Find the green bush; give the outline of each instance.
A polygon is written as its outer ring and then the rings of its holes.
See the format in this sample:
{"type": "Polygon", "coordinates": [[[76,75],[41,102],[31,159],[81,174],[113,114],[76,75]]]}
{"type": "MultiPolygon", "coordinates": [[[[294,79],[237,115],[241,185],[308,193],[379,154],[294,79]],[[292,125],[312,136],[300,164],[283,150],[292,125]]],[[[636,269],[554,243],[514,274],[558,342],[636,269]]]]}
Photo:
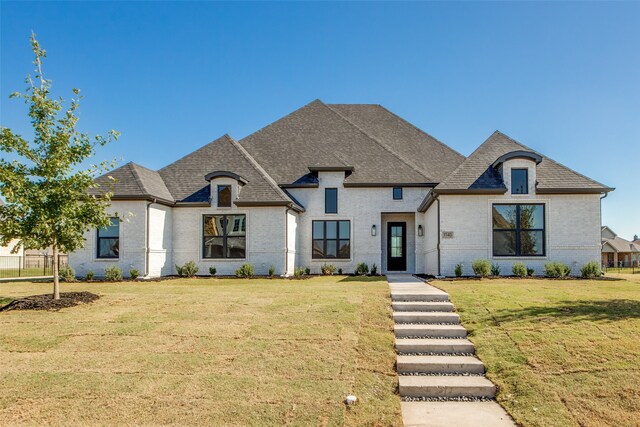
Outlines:
{"type": "Polygon", "coordinates": [[[131,269],[129,273],[130,273],[130,277],[132,280],[136,280],[139,276],[139,271],[136,269],[131,269]]]}
{"type": "Polygon", "coordinates": [[[188,261],[182,266],[180,266],[176,265],[176,270],[179,276],[183,277],[187,277],[190,278],[195,276],[199,269],[194,261],[188,261]]]}
{"type": "Polygon", "coordinates": [[[68,265],[64,265],[59,268],[58,275],[59,279],[60,279],[66,282],[75,282],[76,280],[75,272],[73,268],[68,265]]]}
{"type": "Polygon", "coordinates": [[[553,278],[560,278],[568,276],[570,274],[571,270],[567,265],[560,262],[549,262],[544,265],[545,276],[553,278]]]}
{"type": "Polygon", "coordinates": [[[515,262],[512,267],[512,271],[515,276],[522,278],[526,277],[527,273],[527,270],[526,265],[520,262],[515,262]]]}
{"type": "Polygon", "coordinates": [[[584,278],[593,278],[600,277],[601,275],[601,269],[599,264],[595,261],[591,261],[583,265],[581,269],[581,276],[584,278]]]}
{"type": "Polygon", "coordinates": [[[305,273],[305,269],[301,267],[296,267],[294,270],[294,275],[295,279],[300,279],[304,277],[305,273]]]}
{"type": "Polygon", "coordinates": [[[310,275],[311,271],[309,267],[306,267],[305,270],[305,275],[310,275]]]}
{"type": "Polygon", "coordinates": [[[373,275],[373,276],[377,275],[377,271],[378,267],[377,267],[376,263],[373,263],[371,267],[371,275],[373,275]]]}
{"type": "Polygon", "coordinates": [[[499,276],[501,272],[501,269],[499,265],[495,263],[491,265],[491,275],[494,276],[499,276]]]}
{"type": "Polygon", "coordinates": [[[326,263],[321,266],[321,271],[323,275],[331,275],[335,274],[336,270],[336,267],[330,264],[326,264],[326,263]]]}
{"type": "Polygon", "coordinates": [[[456,277],[461,277],[463,273],[463,264],[461,263],[457,263],[454,268],[454,272],[456,277]]]}
{"type": "Polygon", "coordinates": [[[105,268],[105,276],[106,280],[111,281],[121,281],[123,276],[122,275],[122,270],[117,266],[112,266],[105,268]]]}
{"type": "Polygon", "coordinates": [[[268,275],[269,277],[273,277],[275,273],[275,267],[272,265],[271,264],[268,270],[268,275]]]}
{"type": "Polygon", "coordinates": [[[92,270],[88,270],[85,276],[85,281],[90,281],[94,279],[94,272],[92,270]]]}
{"type": "Polygon", "coordinates": [[[338,268],[338,274],[341,275],[343,274],[343,272],[342,268],[338,268]]]}
{"type": "Polygon", "coordinates": [[[217,269],[214,267],[209,267],[209,272],[211,276],[215,276],[217,272],[217,269]]]}
{"type": "Polygon", "coordinates": [[[252,264],[248,263],[243,263],[241,267],[237,269],[235,273],[237,277],[244,278],[250,278],[254,276],[254,268],[252,264]]]}
{"type": "Polygon", "coordinates": [[[533,268],[528,268],[526,269],[527,271],[527,276],[529,276],[530,277],[534,275],[535,271],[535,269],[533,268]]]}
{"type": "Polygon", "coordinates": [[[483,278],[489,276],[491,269],[491,264],[489,260],[479,259],[472,262],[472,269],[475,275],[483,278]]]}
{"type": "Polygon", "coordinates": [[[369,269],[368,264],[362,262],[358,264],[356,269],[355,272],[356,275],[366,275],[369,273],[369,269]]]}

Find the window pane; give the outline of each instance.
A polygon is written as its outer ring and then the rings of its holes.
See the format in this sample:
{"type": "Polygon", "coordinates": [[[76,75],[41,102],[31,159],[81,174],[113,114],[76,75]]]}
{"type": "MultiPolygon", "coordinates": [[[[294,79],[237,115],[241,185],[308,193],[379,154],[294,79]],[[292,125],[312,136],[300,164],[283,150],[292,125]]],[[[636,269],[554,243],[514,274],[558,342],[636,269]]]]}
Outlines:
{"type": "Polygon", "coordinates": [[[337,238],[337,222],[335,221],[326,221],[326,238],[329,239],[333,239],[337,238]]]}
{"type": "Polygon", "coordinates": [[[401,235],[397,235],[399,236],[392,236],[391,239],[391,257],[401,257],[403,256],[402,251],[402,239],[401,235]]]}
{"type": "Polygon", "coordinates": [[[350,237],[350,221],[340,221],[339,224],[339,238],[344,239],[349,239],[350,237]]]}
{"type": "Polygon", "coordinates": [[[493,231],[493,254],[497,256],[507,256],[516,254],[516,231],[493,231]]]}
{"type": "Polygon", "coordinates": [[[227,237],[227,258],[245,258],[246,248],[246,237],[227,237]]]}
{"type": "Polygon", "coordinates": [[[337,213],[337,188],[326,188],[325,191],[325,213],[337,213]]]}
{"type": "Polygon", "coordinates": [[[393,199],[395,200],[399,200],[403,198],[403,189],[400,187],[394,187],[393,190],[393,199]]]}
{"type": "Polygon", "coordinates": [[[337,241],[335,240],[327,240],[326,243],[327,249],[326,254],[325,254],[327,258],[332,258],[337,257],[337,241]]]}
{"type": "Polygon", "coordinates": [[[114,217],[110,219],[110,225],[104,228],[102,228],[98,229],[98,236],[101,237],[119,237],[119,225],[120,223],[118,218],[114,217]]]}
{"type": "Polygon", "coordinates": [[[222,236],[223,232],[223,216],[204,216],[204,236],[222,236]]]}
{"type": "Polygon", "coordinates": [[[204,240],[204,251],[203,258],[223,258],[223,237],[209,237],[204,240]]]}
{"type": "Polygon", "coordinates": [[[543,255],[543,231],[525,231],[520,233],[520,255],[526,256],[527,255],[543,255]]]}
{"type": "Polygon", "coordinates": [[[342,258],[350,258],[350,240],[340,240],[339,245],[339,257],[342,258]]]}
{"type": "Polygon", "coordinates": [[[511,189],[512,194],[528,194],[528,181],[527,177],[528,173],[527,169],[511,169],[511,183],[512,191],[511,189]]]}
{"type": "Polygon", "coordinates": [[[520,205],[520,229],[540,229],[544,228],[544,209],[543,205],[520,205]]]}
{"type": "Polygon", "coordinates": [[[324,258],[323,240],[313,240],[313,252],[312,257],[315,258],[324,258]]]}
{"type": "Polygon", "coordinates": [[[231,186],[229,185],[220,185],[216,188],[218,188],[218,207],[231,207],[231,186]]]}
{"type": "Polygon", "coordinates": [[[493,228],[503,229],[516,228],[516,205],[493,205],[493,228]]]}
{"type": "Polygon", "coordinates": [[[227,223],[227,236],[244,236],[246,233],[246,226],[245,215],[226,215],[227,223]]]}
{"type": "Polygon", "coordinates": [[[119,238],[99,238],[98,241],[98,258],[119,258],[119,238]]]}
{"type": "Polygon", "coordinates": [[[322,239],[324,236],[324,222],[322,221],[313,221],[313,239],[322,239]]]}

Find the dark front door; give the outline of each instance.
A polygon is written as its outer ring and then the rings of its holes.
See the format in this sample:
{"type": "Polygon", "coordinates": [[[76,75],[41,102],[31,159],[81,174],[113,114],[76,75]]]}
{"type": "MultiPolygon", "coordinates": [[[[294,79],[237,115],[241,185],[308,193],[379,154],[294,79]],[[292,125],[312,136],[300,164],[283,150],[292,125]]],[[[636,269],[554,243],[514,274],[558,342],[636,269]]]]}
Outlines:
{"type": "Polygon", "coordinates": [[[406,222],[389,222],[387,225],[387,271],[406,271],[406,262],[407,258],[406,253],[406,222]]]}

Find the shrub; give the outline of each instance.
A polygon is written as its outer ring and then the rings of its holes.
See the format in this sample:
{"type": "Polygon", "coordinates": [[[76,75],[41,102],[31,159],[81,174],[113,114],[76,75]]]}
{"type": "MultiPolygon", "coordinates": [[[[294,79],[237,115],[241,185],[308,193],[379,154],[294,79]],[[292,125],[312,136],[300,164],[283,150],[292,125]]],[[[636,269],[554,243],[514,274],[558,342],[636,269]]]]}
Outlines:
{"type": "Polygon", "coordinates": [[[321,271],[323,275],[331,275],[335,274],[336,270],[336,267],[330,264],[326,264],[326,263],[321,266],[321,271]]]}
{"type": "Polygon", "coordinates": [[[501,269],[499,265],[494,263],[494,264],[491,265],[491,275],[494,276],[499,276],[501,272],[501,269]]]}
{"type": "Polygon", "coordinates": [[[341,275],[343,274],[343,272],[342,268],[338,268],[338,274],[341,275]]]}
{"type": "Polygon", "coordinates": [[[252,264],[248,263],[243,263],[241,267],[237,269],[235,273],[237,277],[244,278],[249,278],[253,277],[254,273],[254,268],[252,264]]]}
{"type": "Polygon", "coordinates": [[[368,274],[369,270],[369,268],[367,264],[363,262],[362,262],[358,264],[356,269],[355,272],[356,275],[364,275],[368,274]]]}
{"type": "Polygon", "coordinates": [[[94,272],[92,270],[88,270],[85,276],[85,281],[90,281],[94,279],[94,272]]]}
{"type": "Polygon", "coordinates": [[[60,267],[58,272],[58,276],[60,280],[61,279],[66,282],[74,282],[76,281],[75,272],[73,268],[68,265],[63,265],[65,266],[60,267]]]}
{"type": "Polygon", "coordinates": [[[601,275],[601,271],[600,266],[597,261],[592,261],[583,265],[581,269],[581,276],[584,278],[594,278],[602,276],[601,275]]]}
{"type": "Polygon", "coordinates": [[[544,265],[545,276],[553,278],[560,278],[568,276],[570,274],[571,270],[567,265],[560,262],[549,262],[544,265]]]}
{"type": "Polygon", "coordinates": [[[194,261],[188,261],[182,267],[177,265],[176,266],[176,270],[179,276],[183,277],[187,277],[190,278],[195,276],[199,269],[194,261]]]}
{"type": "Polygon", "coordinates": [[[217,272],[217,269],[214,267],[209,267],[209,272],[211,276],[215,276],[217,272]]]}
{"type": "Polygon", "coordinates": [[[122,275],[122,270],[117,266],[112,266],[105,268],[105,276],[106,280],[111,281],[121,281],[123,276],[122,275]]]}
{"type": "Polygon", "coordinates": [[[371,267],[371,275],[375,276],[376,274],[377,276],[377,270],[378,268],[376,264],[374,263],[371,267]]]}
{"type": "Polygon", "coordinates": [[[294,270],[294,275],[295,279],[301,279],[305,274],[305,270],[301,267],[296,267],[294,270]]]}
{"type": "Polygon", "coordinates": [[[461,263],[457,263],[454,269],[455,276],[457,277],[461,277],[463,272],[463,264],[461,263]]]}
{"type": "Polygon", "coordinates": [[[133,280],[137,279],[139,276],[139,271],[136,269],[131,269],[129,273],[130,273],[130,278],[133,280]]]}
{"type": "Polygon", "coordinates": [[[527,277],[528,276],[530,277],[534,275],[535,271],[533,268],[528,268],[526,269],[527,273],[527,277]]]}
{"type": "Polygon", "coordinates": [[[271,264],[268,270],[268,275],[269,277],[273,277],[275,273],[275,267],[272,265],[271,264]]]}
{"type": "Polygon", "coordinates": [[[309,267],[306,267],[305,270],[305,275],[310,275],[311,271],[309,267]]]}
{"type": "Polygon", "coordinates": [[[490,274],[491,270],[491,264],[489,260],[479,259],[472,262],[472,269],[475,275],[482,278],[486,277],[490,274]]]}
{"type": "Polygon", "coordinates": [[[527,269],[525,265],[523,263],[519,262],[515,262],[512,267],[512,271],[514,275],[518,277],[523,278],[527,275],[527,269]]]}

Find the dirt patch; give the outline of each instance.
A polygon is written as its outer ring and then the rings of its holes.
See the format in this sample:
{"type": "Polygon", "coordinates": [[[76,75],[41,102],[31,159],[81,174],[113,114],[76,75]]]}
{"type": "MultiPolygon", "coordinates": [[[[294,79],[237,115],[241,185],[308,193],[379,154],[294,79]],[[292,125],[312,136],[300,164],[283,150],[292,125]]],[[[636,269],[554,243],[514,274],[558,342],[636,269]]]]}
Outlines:
{"type": "Polygon", "coordinates": [[[63,308],[72,307],[81,304],[87,304],[99,299],[98,295],[86,291],[84,292],[70,292],[60,293],[60,300],[54,300],[52,294],[35,295],[14,300],[8,304],[0,308],[0,311],[19,310],[42,310],[57,311],[63,308]]]}

